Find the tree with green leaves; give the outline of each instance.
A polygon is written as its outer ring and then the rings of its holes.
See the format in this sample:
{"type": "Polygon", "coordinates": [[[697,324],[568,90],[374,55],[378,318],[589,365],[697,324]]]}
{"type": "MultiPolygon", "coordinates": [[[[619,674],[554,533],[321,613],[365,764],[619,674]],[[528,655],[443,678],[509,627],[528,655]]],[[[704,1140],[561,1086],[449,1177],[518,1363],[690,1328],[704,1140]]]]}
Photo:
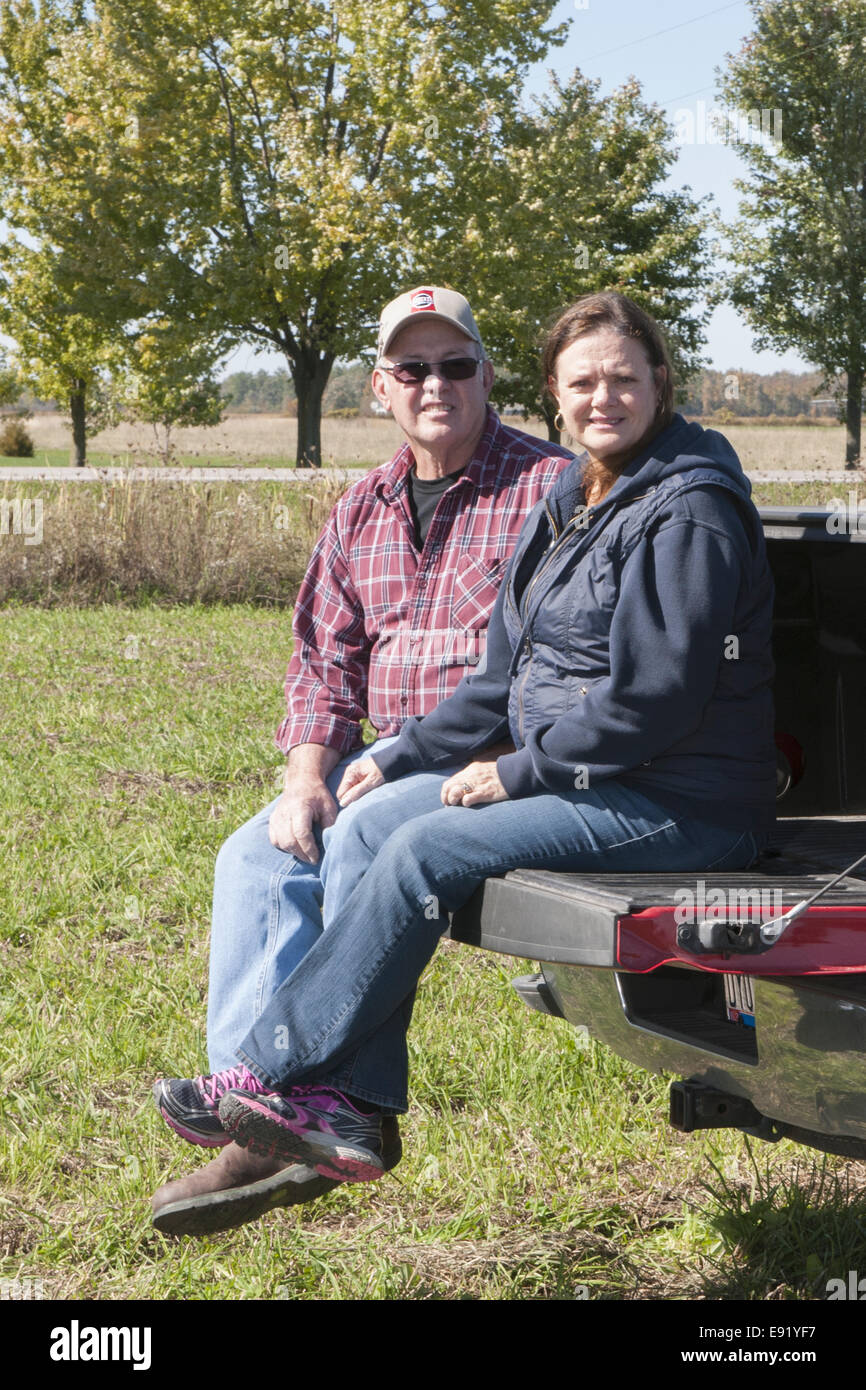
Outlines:
{"type": "Polygon", "coordinates": [[[744,195],[738,222],[730,230],[735,263],[729,296],[755,330],[759,348],[796,349],[823,371],[828,382],[844,393],[845,467],[854,468],[860,461],[863,389],[866,372],[866,4],[855,0],[751,0],[756,28],[727,67],[722,86],[726,101],[743,111],[779,111],[782,137],[744,142],[739,151],[750,167],[750,178],[737,184],[744,195]]]}
{"type": "Polygon", "coordinates": [[[119,395],[125,413],[152,426],[157,446],[164,462],[168,463],[172,454],[172,431],[177,426],[210,426],[220,422],[223,406],[220,384],[213,375],[219,351],[210,341],[195,342],[168,321],[151,323],[130,345],[127,369],[119,395]]]}
{"type": "Polygon", "coordinates": [[[128,294],[131,316],[153,314],[195,324],[203,338],[218,333],[284,353],[298,397],[298,463],[319,465],[321,397],[336,357],[353,358],[371,340],[379,307],[425,267],[417,248],[434,239],[442,197],[462,187],[460,172],[474,161],[479,108],[484,101],[504,110],[515,103],[525,68],[565,34],[548,24],[555,0],[485,0],[483,6],[445,0],[430,8],[401,0],[264,0],[164,0],[156,7],[133,0],[7,0],[3,16],[4,99],[0,104],[0,144],[4,137],[3,111],[12,108],[26,188],[43,190],[48,204],[36,215],[55,245],[75,252],[85,231],[92,235],[92,285],[114,301],[128,294]],[[64,178],[79,150],[83,177],[64,178]]]}
{"type": "Polygon", "coordinates": [[[85,5],[65,0],[15,0],[0,10],[0,201],[9,232],[0,249],[0,328],[15,341],[11,355],[25,383],[44,399],[53,399],[69,409],[73,438],[71,462],[82,467],[86,461],[86,435],[117,418],[114,378],[121,369],[126,352],[127,324],[148,309],[146,287],[128,273],[126,259],[118,254],[117,228],[124,216],[122,201],[100,198],[100,191],[112,163],[100,142],[97,93],[88,106],[75,94],[83,82],[77,57],[90,26],[85,5]]]}
{"type": "Polygon", "coordinates": [[[18,401],[22,394],[22,384],[17,369],[9,363],[4,355],[0,354],[0,406],[13,405],[18,401]]]}
{"type": "Polygon", "coordinates": [[[66,255],[48,246],[33,248],[11,237],[0,250],[0,326],[16,343],[9,353],[18,393],[24,386],[43,399],[55,400],[69,409],[72,432],[71,464],[85,466],[88,435],[117,422],[123,413],[152,424],[163,456],[170,454],[172,428],[179,424],[215,424],[221,418],[221,397],[212,369],[221,352],[218,343],[196,341],[189,326],[154,320],[136,334],[128,325],[110,322],[107,302],[94,303],[92,285],[69,274],[66,255]]]}
{"type": "Polygon", "coordinates": [[[545,328],[579,295],[613,287],[631,295],[659,319],[668,332],[680,379],[684,380],[697,370],[705,315],[694,307],[708,278],[704,212],[688,192],[663,189],[663,181],[676,156],[671,132],[659,110],[645,103],[634,79],[606,98],[598,97],[599,84],[577,73],[565,84],[552,77],[549,94],[531,106],[514,108],[503,119],[484,111],[478,136],[478,157],[469,176],[469,215],[465,198],[454,197],[439,244],[438,269],[472,298],[484,340],[501,373],[493,398],[545,418],[551,439],[558,439],[555,404],[544,392],[539,375],[539,347],[545,328]]]}
{"type": "Polygon", "coordinates": [[[0,329],[15,341],[8,354],[20,383],[43,400],[56,400],[69,408],[73,439],[70,462],[80,467],[86,463],[86,436],[117,418],[113,381],[123,362],[122,340],[88,311],[89,290],[83,289],[80,300],[63,288],[57,273],[59,259],[48,250],[35,249],[11,238],[0,249],[0,329]]]}

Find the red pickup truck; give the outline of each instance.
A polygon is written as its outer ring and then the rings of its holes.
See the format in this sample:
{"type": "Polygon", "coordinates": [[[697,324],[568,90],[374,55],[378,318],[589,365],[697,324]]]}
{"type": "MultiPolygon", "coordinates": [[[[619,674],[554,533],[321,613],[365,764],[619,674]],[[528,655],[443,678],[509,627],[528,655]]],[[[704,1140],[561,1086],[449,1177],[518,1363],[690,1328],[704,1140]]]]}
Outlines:
{"type": "Polygon", "coordinates": [[[520,869],[488,881],[451,922],[453,939],[539,962],[540,970],[513,982],[529,1005],[583,1027],[623,1057],[651,1070],[674,1072],[684,1078],[671,1086],[670,1122],[680,1130],[731,1126],[772,1142],[786,1136],[830,1153],[866,1158],[866,864],[832,882],[866,853],[866,527],[840,526],[838,513],[822,509],[765,508],[761,511],[775,583],[774,646],[779,801],[777,827],[757,867],[748,872],[713,874],[564,874],[520,869]]]}

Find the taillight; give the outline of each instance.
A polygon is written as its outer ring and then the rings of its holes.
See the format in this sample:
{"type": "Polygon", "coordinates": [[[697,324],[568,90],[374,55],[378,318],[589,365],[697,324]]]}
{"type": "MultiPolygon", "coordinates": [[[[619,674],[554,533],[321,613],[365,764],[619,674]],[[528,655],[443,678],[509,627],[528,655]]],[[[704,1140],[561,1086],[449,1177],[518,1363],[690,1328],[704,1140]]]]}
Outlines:
{"type": "Polygon", "coordinates": [[[783,797],[791,788],[799,783],[803,776],[805,768],[805,753],[799,742],[792,735],[782,732],[776,732],[775,739],[777,754],[777,786],[776,799],[783,797]]]}

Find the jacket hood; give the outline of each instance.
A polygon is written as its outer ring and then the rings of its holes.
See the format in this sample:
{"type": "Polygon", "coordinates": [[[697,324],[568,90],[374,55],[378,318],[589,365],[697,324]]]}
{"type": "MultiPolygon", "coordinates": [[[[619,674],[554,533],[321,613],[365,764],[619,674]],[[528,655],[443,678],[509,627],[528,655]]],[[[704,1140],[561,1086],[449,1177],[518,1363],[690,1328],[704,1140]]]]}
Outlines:
{"type": "MultiPolygon", "coordinates": [[[[604,499],[592,508],[595,513],[609,506],[620,505],[644,493],[665,479],[677,475],[686,483],[693,481],[696,486],[707,480],[702,475],[713,474],[718,481],[719,474],[745,501],[751,497],[751,485],[732,446],[722,434],[688,421],[679,413],[624,470],[604,499]]],[[[583,454],[577,457],[573,466],[563,472],[547,499],[560,528],[572,517],[576,508],[586,501],[580,479],[583,454]]]]}

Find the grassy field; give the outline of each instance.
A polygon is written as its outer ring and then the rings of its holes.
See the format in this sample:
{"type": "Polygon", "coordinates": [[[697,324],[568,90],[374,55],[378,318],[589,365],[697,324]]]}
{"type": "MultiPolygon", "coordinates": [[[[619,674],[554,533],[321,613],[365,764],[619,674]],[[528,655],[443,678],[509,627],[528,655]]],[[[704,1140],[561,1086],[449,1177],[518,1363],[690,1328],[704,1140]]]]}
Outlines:
{"type": "Polygon", "coordinates": [[[627,1064],[566,1026],[527,1011],[508,987],[522,963],[445,944],[425,973],[413,1022],[411,1109],[403,1125],[406,1159],[380,1184],[350,1187],[224,1236],[171,1241],[151,1231],[148,1200],[158,1183],[203,1161],[203,1155],[170,1134],[155,1112],[148,1087],[157,1075],[189,1075],[203,1068],[208,919],[213,860],[222,838],[275,794],[280,760],[271,743],[290,640],[289,611],[245,606],[48,609],[9,606],[2,612],[4,688],[0,830],[7,849],[0,938],[4,1022],[0,1116],[0,1278],[42,1277],[46,1297],[83,1299],[516,1300],[627,1299],[824,1299],[827,1279],[866,1268],[866,1165],[824,1159],[786,1142],[771,1148],[726,1132],[683,1137],[666,1128],[666,1080],[627,1064]]]}
{"type": "MultiPolygon", "coordinates": [[[[217,427],[178,429],[173,437],[177,453],[176,464],[186,466],[289,466],[294,464],[297,422],[278,416],[228,416],[217,427]]],[[[844,427],[825,423],[819,426],[764,427],[755,425],[726,425],[723,430],[739,453],[746,471],[844,468],[844,427]]],[[[323,454],[326,465],[348,468],[381,464],[391,456],[402,439],[393,420],[369,417],[353,420],[327,419],[323,420],[323,454]]],[[[150,426],[128,424],[95,435],[88,443],[89,461],[94,465],[127,465],[154,461],[154,439],[150,426]]],[[[26,424],[37,446],[33,464],[60,466],[69,463],[70,432],[60,415],[48,413],[36,416],[26,424]]],[[[506,422],[544,438],[547,432],[539,420],[524,421],[516,418],[506,422]]],[[[23,461],[0,458],[0,464],[15,464],[23,461]]]]}
{"type": "MultiPolygon", "coordinates": [[[[297,422],[280,416],[256,415],[228,416],[218,426],[181,428],[172,433],[179,466],[294,466],[297,422]]],[[[369,417],[355,420],[323,419],[322,439],[324,463],[338,467],[372,466],[388,459],[401,441],[400,432],[392,420],[369,417]]],[[[95,434],[88,442],[88,457],[93,464],[154,462],[155,444],[152,428],[141,424],[127,424],[95,434]]],[[[36,447],[33,463],[64,465],[68,463],[71,433],[59,414],[45,413],[26,422],[36,447]]]]}

